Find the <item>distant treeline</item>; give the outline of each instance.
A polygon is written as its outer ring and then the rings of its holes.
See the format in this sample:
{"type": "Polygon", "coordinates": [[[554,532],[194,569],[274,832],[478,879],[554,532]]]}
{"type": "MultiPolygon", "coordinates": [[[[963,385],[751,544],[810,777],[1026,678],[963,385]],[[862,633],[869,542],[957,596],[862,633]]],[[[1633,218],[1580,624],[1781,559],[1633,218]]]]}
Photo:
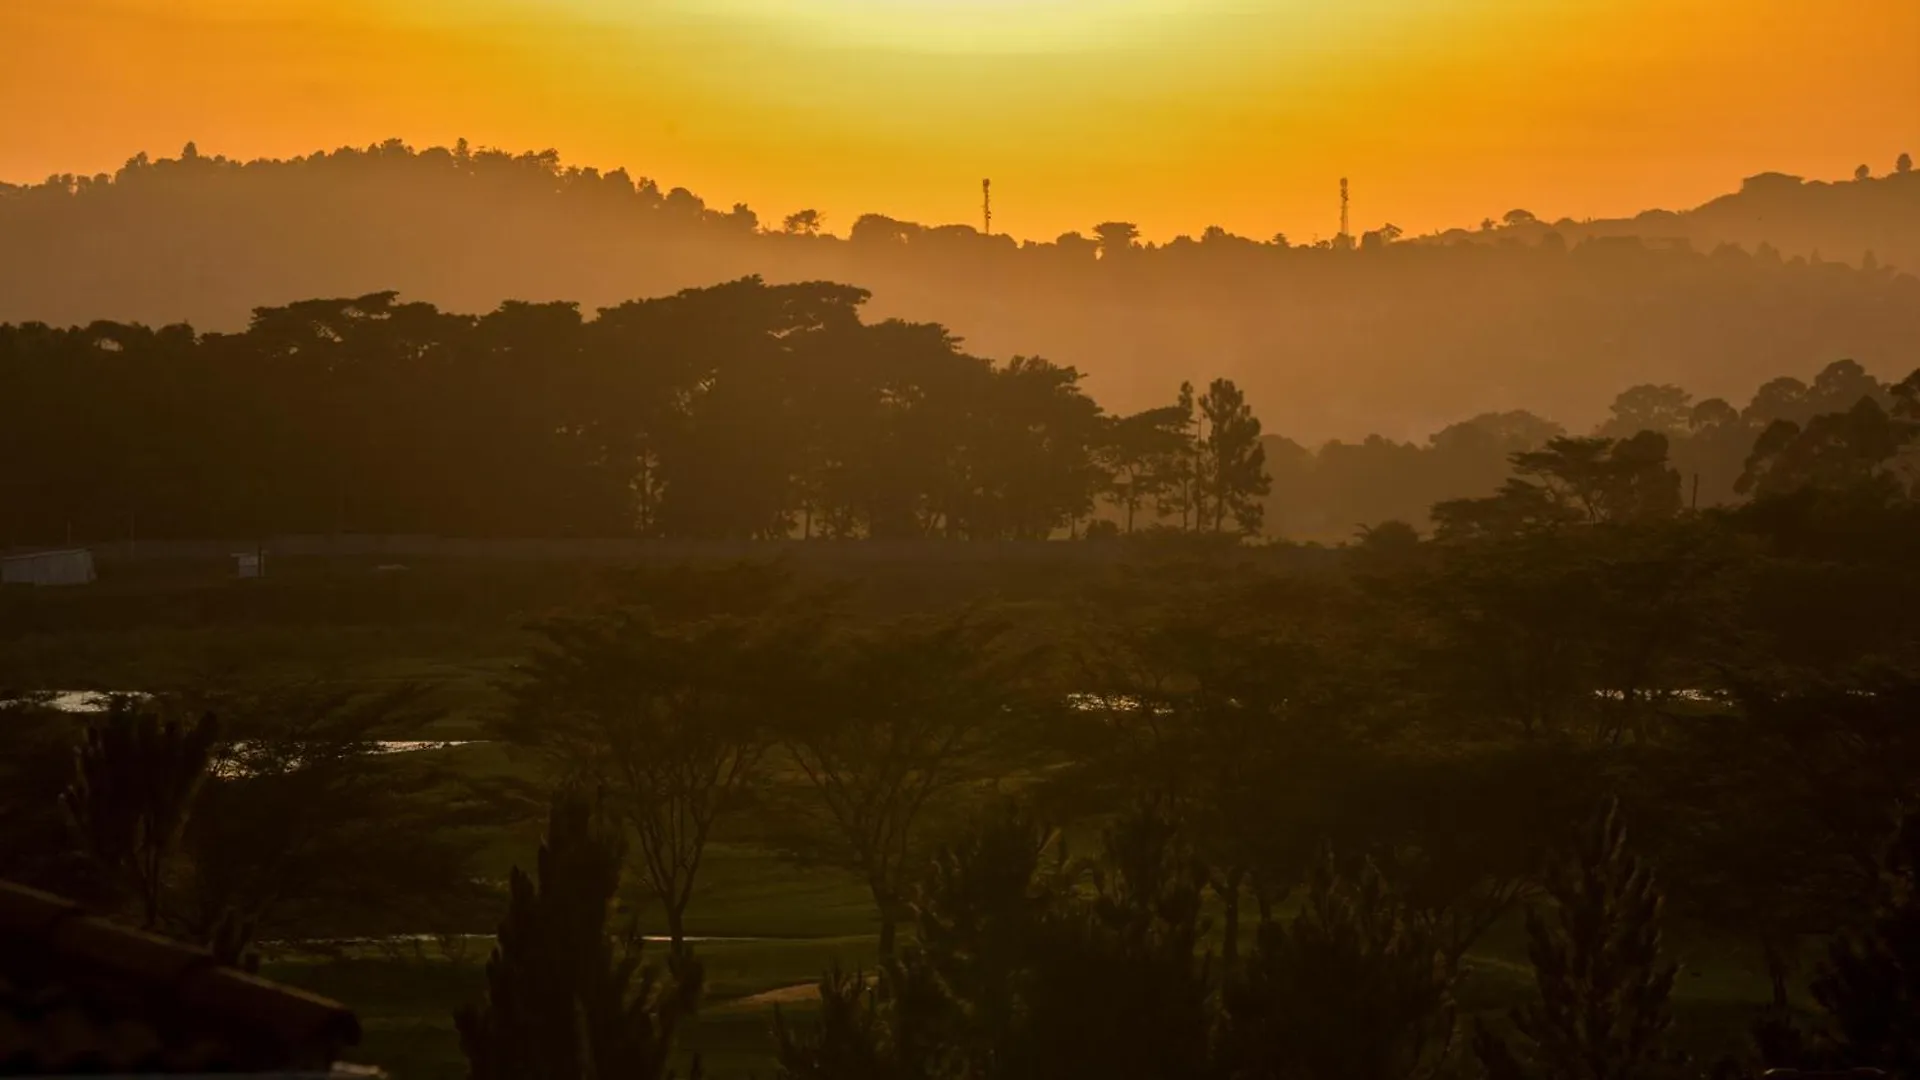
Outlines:
{"type": "Polygon", "coordinates": [[[716,542],[802,537],[1038,539],[1083,528],[1100,498],[1196,532],[1258,533],[1266,484],[1257,421],[1230,380],[1181,390],[1177,404],[1129,417],[1109,417],[1079,389],[1077,372],[1031,356],[996,364],[966,354],[940,325],[860,321],[864,291],[828,283],[771,286],[752,279],[581,315],[575,305],[510,303],[483,317],[457,315],[385,294],[259,309],[246,333],[197,335],[190,327],[0,325],[0,503],[5,543],[348,532],[496,536],[647,536],[716,542]]]}
{"type": "Polygon", "coordinates": [[[1135,412],[1164,402],[1168,386],[1231,377],[1273,427],[1310,443],[1380,432],[1395,440],[1421,436],[1459,417],[1527,407],[1585,429],[1622,385],[1675,382],[1705,396],[1738,395],[1781,371],[1811,371],[1836,357],[1852,357],[1879,377],[1899,377],[1920,353],[1920,176],[1908,171],[1830,185],[1768,175],[1697,211],[1607,223],[1550,222],[1516,210],[1481,229],[1413,239],[1388,226],[1365,229],[1356,245],[1238,237],[1216,227],[1160,245],[1142,243],[1133,225],[1112,220],[1038,244],[957,225],[931,227],[872,214],[843,223],[804,209],[774,221],[745,206],[711,208],[694,193],[623,173],[563,166],[556,154],[511,154],[462,146],[416,151],[396,141],[284,161],[236,162],[187,150],[175,159],[135,158],[113,176],[60,176],[30,187],[0,187],[0,320],[82,324],[102,319],[239,331],[253,305],[390,290],[452,310],[487,311],[510,299],[576,298],[589,309],[756,274],[775,284],[827,280],[872,286],[876,315],[947,325],[981,356],[1035,352],[1087,373],[1089,389],[1110,409],[1135,412]]]}
{"type": "Polygon", "coordinates": [[[1841,480],[1901,467],[1911,440],[1903,419],[1919,381],[1887,386],[1850,361],[1833,362],[1809,384],[1783,377],[1764,384],[1743,409],[1660,384],[1625,391],[1594,440],[1567,439],[1561,426],[1529,412],[1490,413],[1444,428],[1421,447],[1377,438],[1308,449],[1268,434],[1232,379],[1168,388],[1170,403],[1132,413],[1110,413],[1084,391],[1077,370],[1028,355],[997,363],[967,353],[942,325],[861,321],[862,290],[829,282],[773,286],[751,279],[603,309],[589,319],[573,303],[509,303],[484,316],[459,315],[384,293],[259,309],[243,334],[199,334],[186,325],[0,326],[0,545],[350,533],[493,537],[649,537],[700,542],[748,542],[778,538],[1028,540],[1165,530],[1339,541],[1392,519],[1426,529],[1433,504],[1493,494],[1518,455],[1556,445],[1559,453],[1610,453],[1608,439],[1642,457],[1685,482],[1687,501],[1723,503],[1764,485],[1774,459],[1798,460],[1781,477],[1824,468],[1840,453],[1841,480]]]}
{"type": "MultiPolygon", "coordinates": [[[[1739,408],[1722,397],[1696,401],[1685,389],[1669,384],[1641,384],[1620,393],[1591,437],[1625,439],[1653,431],[1666,441],[1668,462],[1681,481],[1683,501],[1705,507],[1736,502],[1755,492],[1770,456],[1797,439],[1861,440],[1862,469],[1898,461],[1903,469],[1912,458],[1903,437],[1889,427],[1919,382],[1911,375],[1901,384],[1882,383],[1849,359],[1830,363],[1809,381],[1785,375],[1767,381],[1739,408]],[[1837,433],[1843,421],[1860,429],[1837,433]]],[[[1267,515],[1268,528],[1285,537],[1336,541],[1351,536],[1356,528],[1394,519],[1424,526],[1434,503],[1492,492],[1508,475],[1512,454],[1534,451],[1569,433],[1562,425],[1525,410],[1483,415],[1445,427],[1421,444],[1374,436],[1358,442],[1331,441],[1313,449],[1278,434],[1265,437],[1265,457],[1274,482],[1267,515]]]]}
{"type": "Polygon", "coordinates": [[[1427,243],[1492,242],[1552,243],[1549,232],[1570,244],[1596,238],[1638,237],[1657,242],[1682,243],[1706,252],[1732,244],[1770,262],[1788,256],[1826,258],[1871,268],[1887,264],[1909,272],[1920,272],[1920,179],[1909,154],[1902,153],[1878,176],[1870,165],[1859,165],[1849,180],[1830,183],[1772,171],[1746,178],[1738,192],[1724,195],[1688,211],[1647,210],[1631,218],[1577,221],[1567,218],[1549,221],[1521,208],[1481,222],[1478,230],[1452,229],[1420,240],[1427,243]]]}

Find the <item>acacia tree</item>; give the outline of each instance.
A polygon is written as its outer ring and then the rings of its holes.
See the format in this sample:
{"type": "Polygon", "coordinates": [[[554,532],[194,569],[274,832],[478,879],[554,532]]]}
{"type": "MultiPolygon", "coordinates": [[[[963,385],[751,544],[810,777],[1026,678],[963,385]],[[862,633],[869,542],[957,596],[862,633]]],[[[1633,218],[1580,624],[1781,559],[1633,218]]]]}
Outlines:
{"type": "Polygon", "coordinates": [[[205,695],[229,737],[216,752],[214,773],[202,787],[181,841],[182,864],[171,914],[197,939],[243,946],[253,931],[290,934],[357,934],[399,928],[455,929],[479,912],[489,890],[474,882],[471,859],[482,840],[477,826],[525,820],[510,785],[482,783],[463,775],[442,754],[380,754],[380,733],[419,728],[434,719],[425,688],[405,685],[370,693],[356,689],[308,683],[245,693],[221,691],[205,695]]]}
{"type": "Polygon", "coordinates": [[[162,900],[172,862],[196,797],[211,767],[218,728],[210,715],[189,723],[164,718],[155,705],[127,697],[114,697],[101,721],[90,728],[77,752],[74,779],[61,800],[81,847],[128,890],[137,905],[144,928],[157,928],[162,914],[162,900]]]}
{"type": "Polygon", "coordinates": [[[941,798],[970,783],[1000,775],[1015,762],[1022,744],[1023,685],[1033,653],[1009,647],[1004,626],[961,617],[903,623],[836,643],[819,656],[812,672],[791,696],[796,703],[779,739],[812,793],[781,818],[808,826],[803,833],[782,830],[781,839],[798,855],[826,858],[858,874],[871,891],[880,919],[880,954],[892,955],[898,925],[906,913],[906,883],[925,847],[925,829],[941,798]]]}
{"type": "Polygon", "coordinates": [[[765,710],[784,660],[799,654],[799,625],[771,612],[756,619],[720,614],[676,625],[642,608],[551,622],[544,627],[547,646],[525,665],[504,734],[513,741],[543,748],[569,773],[606,786],[622,819],[636,831],[641,845],[641,879],[661,904],[675,954],[685,953],[685,916],[715,821],[741,807],[760,777],[759,765],[768,744],[765,710]]]}
{"type": "Polygon", "coordinates": [[[1189,415],[1177,405],[1147,410],[1126,416],[1105,419],[1104,435],[1097,457],[1106,474],[1106,494],[1124,514],[1124,532],[1133,533],[1138,510],[1165,496],[1177,479],[1177,467],[1186,446],[1185,431],[1189,415]]]}

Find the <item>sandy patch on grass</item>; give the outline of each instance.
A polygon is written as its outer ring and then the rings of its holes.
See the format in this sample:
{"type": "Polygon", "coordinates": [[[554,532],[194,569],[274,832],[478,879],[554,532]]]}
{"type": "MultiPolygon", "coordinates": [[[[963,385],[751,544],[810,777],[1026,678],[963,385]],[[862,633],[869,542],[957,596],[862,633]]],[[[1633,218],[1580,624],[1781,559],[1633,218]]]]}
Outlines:
{"type": "MultiPolygon", "coordinates": [[[[721,1009],[762,1009],[776,1006],[818,1002],[820,993],[820,984],[816,981],[778,988],[732,1000],[722,1005],[721,1009]]],[[[866,979],[867,985],[872,985],[876,978],[870,974],[866,979]]]]}

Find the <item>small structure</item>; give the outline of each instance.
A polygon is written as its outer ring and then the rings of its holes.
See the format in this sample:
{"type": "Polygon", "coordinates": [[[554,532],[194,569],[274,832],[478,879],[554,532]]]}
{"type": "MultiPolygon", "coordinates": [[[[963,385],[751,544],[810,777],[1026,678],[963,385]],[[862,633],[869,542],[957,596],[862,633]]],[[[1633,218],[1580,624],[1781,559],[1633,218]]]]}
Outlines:
{"type": "Polygon", "coordinates": [[[97,579],[91,551],[84,549],[67,549],[6,556],[0,559],[0,583],[42,586],[77,585],[89,584],[97,579]]]}
{"type": "Polygon", "coordinates": [[[238,577],[244,579],[260,578],[265,576],[265,555],[263,551],[233,553],[236,564],[238,577]]]}
{"type": "Polygon", "coordinates": [[[337,1003],[263,980],[217,962],[211,953],[89,915],[65,899],[0,881],[0,1072],[11,1076],[228,1074],[341,1078],[367,1071],[337,1064],[337,1053],[358,1041],[361,1029],[353,1013],[337,1003]]]}

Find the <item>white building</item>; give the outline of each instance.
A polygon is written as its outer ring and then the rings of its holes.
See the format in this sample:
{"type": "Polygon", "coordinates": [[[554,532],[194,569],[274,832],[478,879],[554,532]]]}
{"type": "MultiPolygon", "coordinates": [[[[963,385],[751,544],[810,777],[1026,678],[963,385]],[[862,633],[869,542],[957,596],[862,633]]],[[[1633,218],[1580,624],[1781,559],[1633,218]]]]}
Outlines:
{"type": "Polygon", "coordinates": [[[0,583],[43,586],[88,584],[96,580],[93,556],[87,549],[71,549],[7,556],[0,558],[0,583]]]}

